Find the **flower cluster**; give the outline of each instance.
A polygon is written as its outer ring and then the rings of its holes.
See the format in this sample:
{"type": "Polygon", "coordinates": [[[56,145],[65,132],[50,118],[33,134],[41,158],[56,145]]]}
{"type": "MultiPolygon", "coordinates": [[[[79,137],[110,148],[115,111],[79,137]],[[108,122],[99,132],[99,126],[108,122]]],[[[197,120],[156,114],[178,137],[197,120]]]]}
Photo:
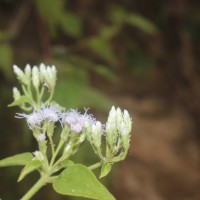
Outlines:
{"type": "Polygon", "coordinates": [[[69,111],[63,112],[57,107],[59,106],[51,106],[53,105],[48,106],[42,105],[42,106],[41,110],[35,110],[33,113],[29,114],[21,113],[17,113],[16,117],[19,118],[25,118],[30,129],[36,128],[41,126],[42,122],[47,121],[52,122],[54,123],[59,121],[61,122],[63,127],[67,125],[68,126],[70,127],[71,131],[76,132],[74,133],[79,133],[84,130],[85,124],[86,122],[90,124],[94,124],[96,121],[96,120],[91,114],[87,114],[86,112],[83,114],[74,109],[70,109],[69,111]]]}
{"type": "Polygon", "coordinates": [[[106,124],[106,128],[105,132],[106,136],[107,148],[106,156],[114,162],[122,160],[126,157],[130,144],[130,136],[132,124],[132,120],[127,110],[123,110],[125,111],[123,113],[120,108],[115,109],[114,105],[109,114],[108,119],[106,124]]]}
{"type": "Polygon", "coordinates": [[[42,64],[41,63],[39,67],[35,66],[31,67],[28,63],[23,71],[16,65],[13,66],[14,73],[16,74],[17,78],[21,84],[22,90],[22,95],[17,87],[13,87],[13,95],[14,101],[8,106],[14,106],[18,105],[22,109],[26,111],[30,111],[34,109],[35,108],[40,109],[40,105],[42,101],[46,105],[47,105],[51,102],[53,95],[55,87],[57,77],[57,71],[55,67],[56,66],[44,66],[46,65],[42,64]]]}
{"type": "Polygon", "coordinates": [[[85,125],[86,122],[90,124],[94,124],[96,121],[96,120],[92,115],[88,115],[85,111],[85,114],[80,114],[77,110],[71,109],[70,110],[64,113],[63,112],[62,123],[65,125],[69,125],[71,130],[76,133],[80,133],[84,129],[85,125]]]}
{"type": "Polygon", "coordinates": [[[128,151],[130,143],[130,137],[132,122],[132,120],[128,112],[125,109],[123,113],[120,108],[115,109],[114,105],[109,114],[108,119],[105,125],[102,125],[101,122],[97,121],[96,123],[90,124],[86,124],[86,131],[87,137],[93,148],[95,152],[100,158],[103,162],[116,162],[124,159],[128,151]],[[106,144],[106,154],[104,157],[101,145],[102,141],[102,136],[105,136],[106,144]]]}
{"type": "Polygon", "coordinates": [[[53,88],[55,85],[56,81],[57,71],[54,65],[50,67],[51,66],[45,66],[42,62],[39,67],[35,66],[31,69],[31,67],[28,63],[26,66],[23,72],[23,70],[22,70],[16,65],[13,66],[14,73],[15,73],[18,79],[22,84],[26,85],[30,84],[31,79],[32,81],[32,83],[35,88],[37,88],[40,86],[40,82],[41,84],[45,84],[48,88],[53,88]]]}
{"type": "Polygon", "coordinates": [[[61,111],[58,107],[59,106],[46,106],[42,105],[42,109],[40,110],[35,110],[33,113],[29,114],[21,113],[17,113],[16,117],[19,118],[25,118],[30,129],[32,129],[37,128],[41,126],[42,122],[46,122],[45,121],[54,123],[59,121],[62,112],[61,111]]]}

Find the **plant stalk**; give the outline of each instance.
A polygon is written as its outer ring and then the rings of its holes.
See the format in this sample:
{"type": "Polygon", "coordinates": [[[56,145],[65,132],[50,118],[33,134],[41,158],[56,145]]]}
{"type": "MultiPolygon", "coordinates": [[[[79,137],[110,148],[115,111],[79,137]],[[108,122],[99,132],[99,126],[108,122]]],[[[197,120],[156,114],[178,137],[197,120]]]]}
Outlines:
{"type": "Polygon", "coordinates": [[[48,177],[46,176],[41,176],[40,178],[33,186],[21,199],[22,200],[29,200],[36,194],[39,189],[40,189],[45,185],[46,185],[48,181],[48,177]]]}
{"type": "Polygon", "coordinates": [[[88,167],[90,170],[93,170],[102,166],[102,162],[97,162],[99,163],[96,163],[88,167]]]}

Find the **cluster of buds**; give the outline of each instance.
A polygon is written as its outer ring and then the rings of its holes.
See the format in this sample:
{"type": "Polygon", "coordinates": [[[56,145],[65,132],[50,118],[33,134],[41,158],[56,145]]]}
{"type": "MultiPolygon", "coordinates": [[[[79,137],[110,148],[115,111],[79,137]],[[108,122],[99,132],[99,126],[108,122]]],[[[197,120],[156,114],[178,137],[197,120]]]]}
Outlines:
{"type": "Polygon", "coordinates": [[[114,105],[109,114],[108,119],[105,125],[103,125],[98,120],[95,124],[89,125],[91,124],[86,124],[86,131],[87,137],[93,148],[95,152],[100,158],[103,162],[107,162],[111,163],[113,162],[117,162],[124,159],[126,156],[129,148],[130,142],[130,137],[132,122],[131,118],[127,110],[123,110],[125,111],[123,113],[120,108],[115,109],[114,105]],[[106,144],[106,151],[105,155],[103,155],[102,144],[102,136],[105,136],[106,144]]]}
{"type": "Polygon", "coordinates": [[[16,105],[20,106],[23,110],[29,111],[33,109],[33,107],[37,107],[38,108],[43,99],[42,99],[44,92],[45,88],[47,88],[49,93],[49,97],[46,101],[46,104],[49,103],[53,95],[54,90],[56,82],[57,71],[55,67],[56,66],[44,66],[46,65],[42,64],[41,63],[39,67],[35,66],[31,67],[28,63],[25,67],[24,71],[22,70],[16,65],[13,66],[14,73],[15,73],[22,86],[22,88],[23,94],[21,95],[20,91],[15,86],[13,89],[13,94],[14,102],[9,106],[16,106],[16,105]],[[27,104],[29,104],[28,108],[27,104]]]}
{"type": "Polygon", "coordinates": [[[54,88],[55,86],[56,81],[57,71],[54,65],[50,67],[51,66],[45,66],[42,62],[39,67],[35,66],[31,67],[28,63],[25,67],[24,71],[22,70],[16,65],[13,66],[14,73],[15,73],[18,79],[21,83],[25,85],[29,85],[32,79],[32,83],[35,88],[37,88],[41,85],[39,84],[44,84],[49,88],[54,88]]]}

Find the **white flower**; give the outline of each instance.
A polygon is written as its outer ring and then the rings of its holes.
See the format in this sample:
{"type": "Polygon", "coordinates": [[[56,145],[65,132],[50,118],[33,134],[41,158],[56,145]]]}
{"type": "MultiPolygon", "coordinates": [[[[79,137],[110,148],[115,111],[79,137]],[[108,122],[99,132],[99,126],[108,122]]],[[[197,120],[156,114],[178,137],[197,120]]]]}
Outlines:
{"type": "Polygon", "coordinates": [[[97,120],[91,115],[86,114],[88,113],[82,114],[80,114],[77,110],[71,109],[71,110],[64,113],[63,112],[62,122],[65,126],[66,124],[70,126],[71,130],[77,133],[80,133],[83,129],[85,126],[85,124],[86,122],[90,124],[94,123],[97,120]]]}
{"type": "Polygon", "coordinates": [[[27,121],[29,128],[32,129],[36,127],[40,126],[43,120],[43,117],[39,112],[35,111],[33,113],[29,114],[21,113],[17,113],[16,117],[19,118],[25,118],[27,121]]]}
{"type": "Polygon", "coordinates": [[[46,106],[42,105],[42,109],[40,110],[40,114],[41,114],[43,119],[51,122],[55,122],[54,123],[60,120],[61,112],[56,106],[51,106],[53,105],[49,106],[46,106]]]}

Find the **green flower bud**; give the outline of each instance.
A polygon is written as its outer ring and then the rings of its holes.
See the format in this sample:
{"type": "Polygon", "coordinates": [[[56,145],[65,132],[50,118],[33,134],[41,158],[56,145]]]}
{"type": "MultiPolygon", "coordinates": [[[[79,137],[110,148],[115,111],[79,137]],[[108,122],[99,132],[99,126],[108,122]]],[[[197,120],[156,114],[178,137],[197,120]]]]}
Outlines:
{"type": "Polygon", "coordinates": [[[14,100],[18,100],[21,96],[20,91],[16,88],[18,87],[14,87],[13,90],[13,96],[14,100]]]}
{"type": "Polygon", "coordinates": [[[32,79],[33,85],[37,90],[39,88],[40,82],[39,71],[38,67],[34,66],[32,69],[32,79]]]}
{"type": "Polygon", "coordinates": [[[107,144],[106,158],[107,160],[115,162],[124,159],[128,151],[130,144],[130,135],[131,131],[132,121],[129,114],[127,110],[124,110],[123,114],[120,108],[115,109],[114,105],[109,114],[107,123],[106,124],[106,131],[105,129],[106,137],[106,146],[107,144]]]}
{"type": "Polygon", "coordinates": [[[51,88],[55,87],[56,80],[56,76],[57,72],[55,66],[49,67],[48,65],[47,69],[46,78],[47,82],[51,87],[51,88]]]}
{"type": "Polygon", "coordinates": [[[29,81],[24,73],[17,65],[13,65],[13,69],[15,74],[16,74],[18,80],[22,82],[23,84],[27,85],[29,81]]]}
{"type": "Polygon", "coordinates": [[[101,148],[102,132],[102,126],[101,122],[97,121],[95,125],[94,123],[92,126],[91,136],[92,134],[93,143],[96,149],[99,150],[101,148]]]}
{"type": "Polygon", "coordinates": [[[47,71],[46,72],[46,67],[42,62],[40,65],[40,81],[44,83],[45,82],[45,78],[47,71]]]}
{"type": "Polygon", "coordinates": [[[42,63],[40,66],[40,78],[41,82],[42,82],[47,85],[48,88],[51,89],[55,87],[56,81],[57,70],[56,70],[55,66],[49,67],[51,66],[47,66],[47,67],[42,63]]]}
{"type": "Polygon", "coordinates": [[[27,64],[24,71],[25,73],[25,75],[29,81],[31,78],[31,68],[29,64],[27,64]]]}

